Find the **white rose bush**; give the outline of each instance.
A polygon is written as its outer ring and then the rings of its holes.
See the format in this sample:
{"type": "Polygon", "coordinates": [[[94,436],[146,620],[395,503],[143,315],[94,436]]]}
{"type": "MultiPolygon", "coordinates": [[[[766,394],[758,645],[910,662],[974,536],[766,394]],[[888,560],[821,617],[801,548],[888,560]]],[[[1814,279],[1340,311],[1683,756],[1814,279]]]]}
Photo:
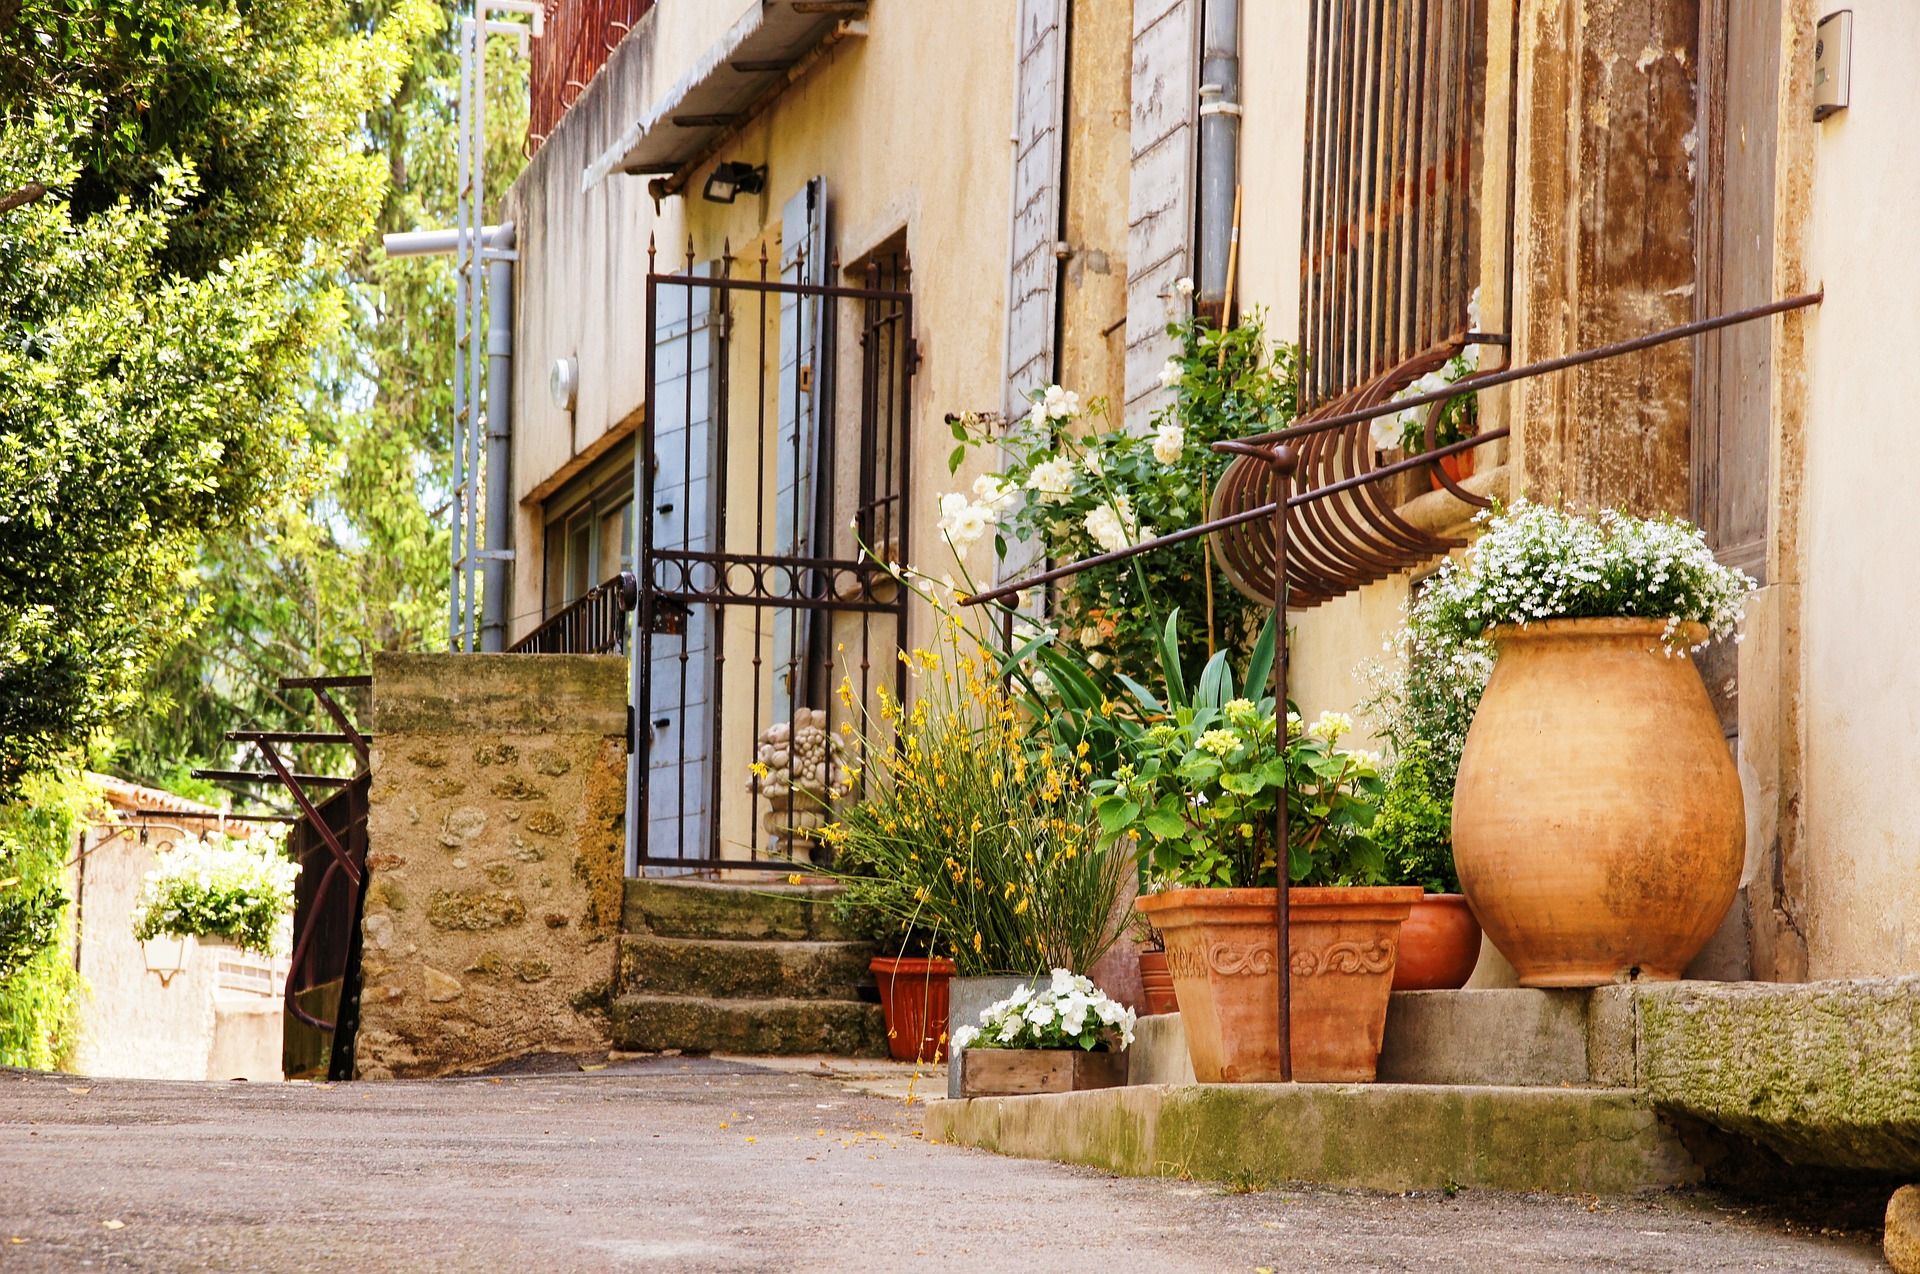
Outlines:
{"type": "Polygon", "coordinates": [[[165,935],[227,938],[243,949],[266,955],[284,952],[299,866],[279,855],[277,843],[257,848],[241,840],[215,832],[201,837],[186,837],[161,852],[145,877],[132,914],[135,939],[143,941],[165,935]]]}
{"type": "Polygon", "coordinates": [[[1054,968],[1049,981],[1037,988],[1025,986],[980,1012],[980,1026],[962,1026],[954,1031],[952,1042],[954,1049],[1107,1049],[1118,1051],[1132,1045],[1137,1015],[1097,989],[1089,979],[1062,968],[1054,968]]]}
{"type": "MultiPolygon", "coordinates": [[[[955,473],[974,449],[989,448],[1000,469],[940,498],[939,529],[969,577],[991,574],[972,554],[990,536],[997,556],[1004,558],[1014,542],[1033,544],[1048,561],[1065,562],[1120,550],[1205,519],[1211,491],[1230,458],[1211,452],[1212,443],[1285,426],[1295,417],[1297,353],[1289,346],[1270,346],[1258,316],[1222,333],[1189,317],[1168,326],[1179,347],[1158,374],[1167,398],[1144,431],[1123,428],[1108,402],[1055,384],[1032,392],[1026,414],[1004,427],[972,413],[947,418],[957,444],[948,460],[955,473]]],[[[1265,618],[1267,608],[1243,598],[1218,570],[1203,542],[1196,540],[1084,573],[1060,584],[1053,616],[1068,630],[1082,635],[1081,650],[1091,667],[1156,668],[1155,644],[1167,613],[1183,614],[1183,648],[1197,653],[1224,647],[1247,650],[1265,618]]]]}

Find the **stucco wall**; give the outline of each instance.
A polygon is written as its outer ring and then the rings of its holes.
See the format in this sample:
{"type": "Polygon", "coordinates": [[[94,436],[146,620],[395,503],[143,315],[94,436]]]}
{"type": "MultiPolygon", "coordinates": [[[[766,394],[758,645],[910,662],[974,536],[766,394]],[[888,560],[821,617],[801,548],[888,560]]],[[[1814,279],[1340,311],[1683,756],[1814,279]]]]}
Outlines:
{"type": "MultiPolygon", "coordinates": [[[[1920,539],[1920,505],[1911,494],[1920,451],[1909,369],[1920,346],[1920,143],[1911,126],[1920,105],[1920,9],[1904,0],[1854,0],[1852,107],[1815,127],[1802,97],[1793,122],[1811,135],[1811,190],[1788,167],[1784,197],[1806,202],[1805,278],[1826,290],[1826,302],[1805,321],[1805,473],[1800,491],[1799,542],[1803,829],[1790,884],[1811,978],[1920,972],[1920,686],[1920,663],[1910,654],[1917,606],[1913,552],[1920,539]]],[[[1799,21],[1810,29],[1812,6],[1794,4],[1799,21]]]]}
{"type": "Polygon", "coordinates": [[[369,879],[363,924],[363,995],[356,1063],[362,1078],[429,1075],[470,1069],[523,1053],[604,1048],[603,1024],[590,1003],[612,977],[621,898],[626,662],[613,656],[442,655],[379,654],[374,657],[372,779],[368,828],[369,879]]]}

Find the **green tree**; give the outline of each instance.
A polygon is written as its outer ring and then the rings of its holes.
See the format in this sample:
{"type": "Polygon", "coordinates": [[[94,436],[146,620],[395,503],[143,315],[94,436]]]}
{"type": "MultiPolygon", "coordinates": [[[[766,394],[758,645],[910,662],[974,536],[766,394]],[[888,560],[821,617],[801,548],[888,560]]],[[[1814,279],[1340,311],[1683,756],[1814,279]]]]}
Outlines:
{"type": "MultiPolygon", "coordinates": [[[[175,643],[156,664],[137,712],[120,725],[110,768],[136,779],[180,788],[187,765],[225,757],[224,731],[251,724],[292,725],[313,719],[310,698],[278,689],[279,677],[364,673],[375,650],[436,649],[446,644],[451,464],[453,273],[449,257],[387,259],[378,246],[378,233],[448,226],[454,221],[457,59],[451,20],[418,43],[397,93],[365,118],[369,152],[380,155],[387,171],[387,197],[370,234],[342,257],[339,275],[347,319],[314,363],[301,406],[318,479],[243,528],[210,544],[201,560],[197,593],[209,618],[175,643]]],[[[488,202],[493,208],[525,161],[526,65],[508,37],[494,37],[488,47],[488,202]]],[[[346,761],[337,751],[301,757],[302,765],[324,769],[346,761]]]]}

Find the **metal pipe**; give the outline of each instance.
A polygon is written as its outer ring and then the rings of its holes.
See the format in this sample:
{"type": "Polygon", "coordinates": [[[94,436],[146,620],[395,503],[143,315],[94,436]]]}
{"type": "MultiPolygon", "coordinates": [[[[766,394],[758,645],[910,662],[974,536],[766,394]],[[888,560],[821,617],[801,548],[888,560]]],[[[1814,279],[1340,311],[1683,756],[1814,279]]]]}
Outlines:
{"type": "MultiPolygon", "coordinates": [[[[508,612],[509,558],[512,526],[511,449],[511,409],[513,338],[513,262],[496,256],[489,261],[487,343],[485,501],[481,651],[504,651],[508,612]]],[[[511,250],[515,242],[515,224],[507,222],[486,232],[492,247],[511,250]]]]}
{"type": "MultiPolygon", "coordinates": [[[[460,230],[455,228],[390,233],[383,235],[383,249],[389,258],[441,255],[452,255],[456,249],[460,230]]],[[[482,232],[482,245],[488,248],[506,248],[512,246],[513,229],[511,223],[504,226],[484,226],[482,232]]]]}
{"type": "Polygon", "coordinates": [[[1238,162],[1241,106],[1239,100],[1239,0],[1206,0],[1203,22],[1203,50],[1199,93],[1197,305],[1225,325],[1235,194],[1239,183],[1238,162]]]}

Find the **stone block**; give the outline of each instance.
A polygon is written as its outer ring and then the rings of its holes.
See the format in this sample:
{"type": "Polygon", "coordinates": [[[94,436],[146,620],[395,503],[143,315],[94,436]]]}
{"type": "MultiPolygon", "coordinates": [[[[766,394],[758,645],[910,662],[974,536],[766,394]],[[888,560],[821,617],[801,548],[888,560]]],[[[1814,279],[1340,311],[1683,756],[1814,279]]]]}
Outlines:
{"type": "Polygon", "coordinates": [[[594,1009],[613,980],[621,903],[626,757],[626,662],[616,657],[382,654],[374,657],[372,782],[368,820],[369,878],[363,922],[366,980],[356,1061],[363,1076],[429,1076],[476,1069],[525,1053],[583,1051],[607,1047],[606,1024],[594,1009]]]}
{"type": "Polygon", "coordinates": [[[1130,1053],[1128,1083],[1140,1085],[1189,1085],[1196,1082],[1181,1015],[1174,1013],[1142,1017],[1136,1022],[1135,1037],[1130,1053]]]}
{"type": "Polygon", "coordinates": [[[1759,1142],[1795,1165],[1887,1172],[1920,1172],[1920,976],[1796,984],[1736,983],[1680,983],[1637,987],[1631,992],[1637,1018],[1636,1082],[1662,1107],[1759,1142]]]}
{"type": "Polygon", "coordinates": [[[1612,1195],[1697,1181],[1699,1168],[1643,1095],[1622,1090],[1404,1085],[1251,1084],[1247,1085],[1138,1086],[1084,1093],[931,1102],[927,1112],[926,1136],[1022,1157],[1057,1159],[1122,1174],[1272,1182],[1301,1181],[1388,1191],[1465,1187],[1612,1195]]]}
{"type": "Polygon", "coordinates": [[[675,1048],[691,1052],[721,1052],[748,1055],[825,1055],[879,1057],[887,1054],[884,1017],[878,1005],[848,1000],[766,999],[758,1000],[630,994],[617,997],[611,1008],[612,1041],[617,1048],[639,1052],[675,1048]]]}
{"type": "Polygon", "coordinates": [[[629,934],[621,937],[620,986],[623,991],[730,998],[852,999],[856,984],[867,979],[873,947],[860,943],[691,939],[629,934]]]}
{"type": "Polygon", "coordinates": [[[777,877],[765,883],[736,884],[699,881],[630,879],[625,882],[623,925],[627,932],[650,933],[664,937],[732,940],[843,941],[849,937],[833,918],[831,902],[840,892],[837,886],[792,885],[777,877]]]}
{"type": "Polygon", "coordinates": [[[1907,1185],[1897,1190],[1889,1201],[1886,1212],[1883,1249],[1888,1263],[1897,1274],[1920,1274],[1920,1186],[1907,1185]]]}
{"type": "Polygon", "coordinates": [[[1586,992],[1513,988],[1509,989],[1399,992],[1391,995],[1378,1071],[1381,1082],[1429,1084],[1551,1086],[1589,1083],[1587,1000],[1586,992]]]}

